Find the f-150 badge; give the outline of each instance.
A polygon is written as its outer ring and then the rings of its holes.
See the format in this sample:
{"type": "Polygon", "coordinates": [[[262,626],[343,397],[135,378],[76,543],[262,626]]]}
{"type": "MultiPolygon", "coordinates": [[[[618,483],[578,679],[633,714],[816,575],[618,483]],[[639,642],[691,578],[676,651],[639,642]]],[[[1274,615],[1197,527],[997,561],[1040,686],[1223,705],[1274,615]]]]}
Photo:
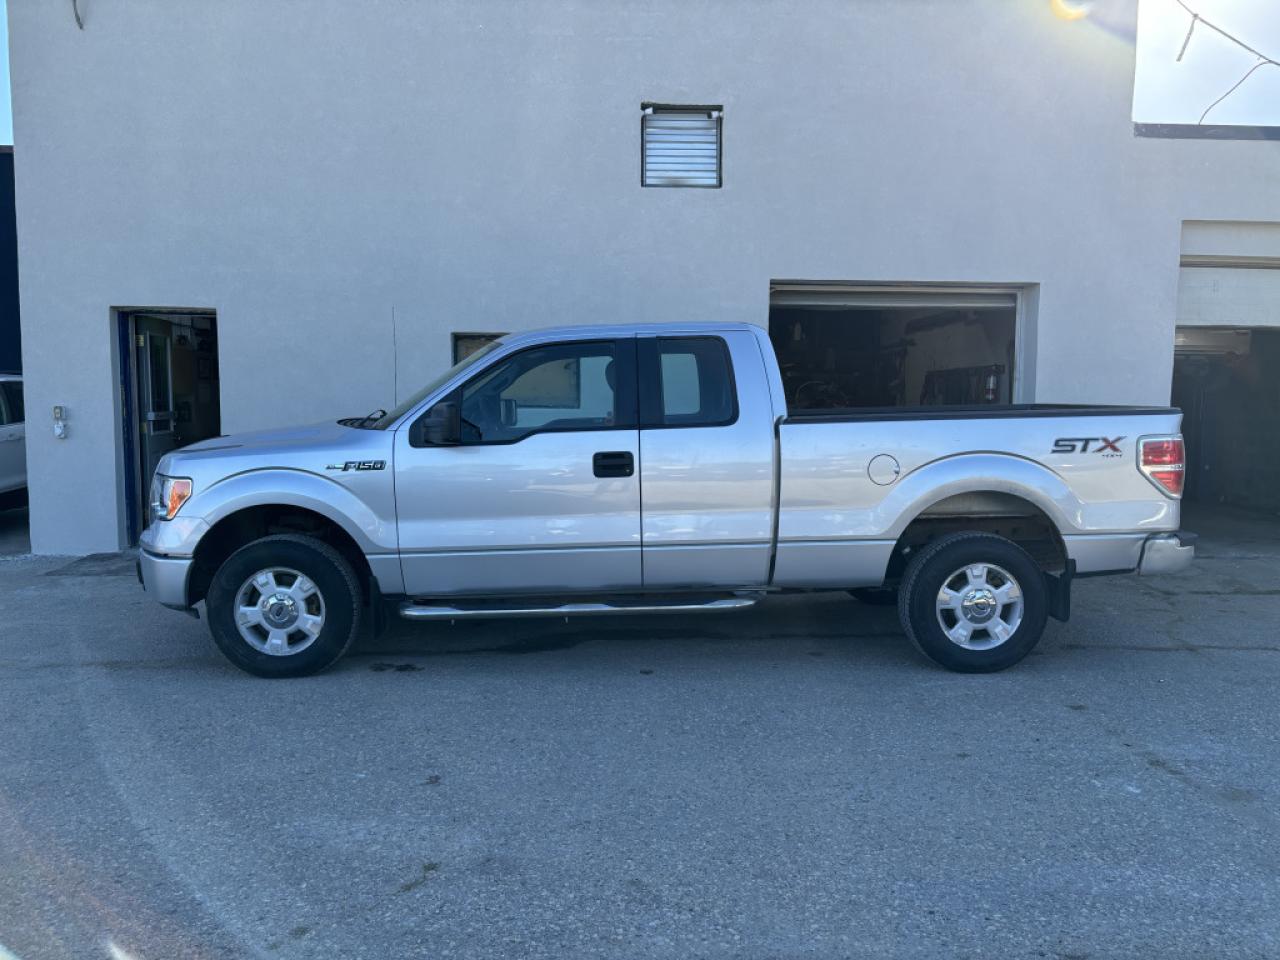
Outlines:
{"type": "Polygon", "coordinates": [[[369,460],[365,461],[347,461],[341,464],[329,464],[325,469],[333,471],[356,471],[383,470],[386,464],[384,460],[369,460]]]}

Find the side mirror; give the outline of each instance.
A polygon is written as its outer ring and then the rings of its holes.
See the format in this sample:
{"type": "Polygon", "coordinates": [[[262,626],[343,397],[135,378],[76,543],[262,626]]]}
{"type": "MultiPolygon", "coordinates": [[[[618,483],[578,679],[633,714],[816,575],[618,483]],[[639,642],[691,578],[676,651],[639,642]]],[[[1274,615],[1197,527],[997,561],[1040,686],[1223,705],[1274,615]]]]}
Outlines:
{"type": "Polygon", "coordinates": [[[461,430],[460,407],[456,401],[445,400],[436,404],[423,416],[414,423],[410,437],[411,445],[417,447],[458,445],[461,440],[461,430]]]}

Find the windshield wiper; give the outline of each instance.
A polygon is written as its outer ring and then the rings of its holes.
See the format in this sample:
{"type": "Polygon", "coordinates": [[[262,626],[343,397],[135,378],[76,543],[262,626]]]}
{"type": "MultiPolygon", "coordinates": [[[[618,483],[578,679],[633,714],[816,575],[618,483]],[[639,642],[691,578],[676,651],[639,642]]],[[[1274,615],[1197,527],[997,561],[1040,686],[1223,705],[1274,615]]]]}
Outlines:
{"type": "Polygon", "coordinates": [[[366,428],[371,422],[375,422],[387,415],[384,409],[380,408],[363,417],[357,417],[343,418],[338,421],[339,424],[356,428],[366,428]]]}

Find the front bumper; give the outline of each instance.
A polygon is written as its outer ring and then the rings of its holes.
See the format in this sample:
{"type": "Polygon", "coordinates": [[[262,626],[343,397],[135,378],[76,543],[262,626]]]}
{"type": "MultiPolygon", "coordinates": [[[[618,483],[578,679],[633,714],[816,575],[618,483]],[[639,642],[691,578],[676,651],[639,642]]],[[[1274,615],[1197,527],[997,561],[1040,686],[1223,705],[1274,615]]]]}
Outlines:
{"type": "Polygon", "coordinates": [[[165,606],[181,610],[188,610],[188,581],[193,560],[189,557],[166,557],[141,549],[139,553],[138,566],[139,577],[148,593],[165,606]]]}
{"type": "Polygon", "coordinates": [[[1186,569],[1193,562],[1195,550],[1194,545],[1197,538],[1195,534],[1180,531],[1175,533],[1153,535],[1145,540],[1138,569],[1140,575],[1156,575],[1176,573],[1186,569]]]}

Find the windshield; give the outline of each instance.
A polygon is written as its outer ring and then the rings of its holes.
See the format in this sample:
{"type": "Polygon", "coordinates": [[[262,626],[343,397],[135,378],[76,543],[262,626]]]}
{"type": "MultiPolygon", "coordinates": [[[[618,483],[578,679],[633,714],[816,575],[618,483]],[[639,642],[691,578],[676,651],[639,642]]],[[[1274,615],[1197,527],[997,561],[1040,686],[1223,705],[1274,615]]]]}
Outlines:
{"type": "Polygon", "coordinates": [[[482,358],[497,349],[502,344],[502,340],[494,340],[473,352],[431,381],[370,425],[374,429],[386,429],[406,413],[456,375],[474,364],[482,358]]]}

